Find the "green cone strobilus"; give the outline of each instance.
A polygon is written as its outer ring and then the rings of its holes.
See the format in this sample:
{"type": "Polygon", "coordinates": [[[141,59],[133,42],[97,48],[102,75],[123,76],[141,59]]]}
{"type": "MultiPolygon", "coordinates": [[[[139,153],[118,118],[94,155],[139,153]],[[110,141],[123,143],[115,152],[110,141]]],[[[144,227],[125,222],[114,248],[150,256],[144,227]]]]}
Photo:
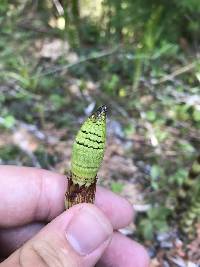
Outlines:
{"type": "Polygon", "coordinates": [[[68,188],[65,197],[65,205],[66,209],[72,207],[73,205],[86,202],[87,203],[93,203],[95,197],[97,177],[97,173],[100,167],[104,154],[106,138],[106,114],[107,110],[106,106],[102,106],[89,117],[85,121],[78,132],[75,139],[72,150],[71,167],[70,173],[68,177],[68,188]]]}

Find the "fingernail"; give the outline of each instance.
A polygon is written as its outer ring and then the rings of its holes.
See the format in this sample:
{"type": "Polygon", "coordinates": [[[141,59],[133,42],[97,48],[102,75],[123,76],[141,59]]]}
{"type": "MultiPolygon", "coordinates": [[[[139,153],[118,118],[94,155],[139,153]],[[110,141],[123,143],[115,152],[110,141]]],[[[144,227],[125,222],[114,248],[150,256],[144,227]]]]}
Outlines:
{"type": "Polygon", "coordinates": [[[73,248],[78,254],[82,255],[86,255],[90,253],[96,249],[111,236],[112,232],[112,228],[110,224],[106,218],[95,208],[90,209],[89,207],[83,207],[78,213],[78,214],[73,217],[67,229],[66,235],[68,241],[73,248]]]}

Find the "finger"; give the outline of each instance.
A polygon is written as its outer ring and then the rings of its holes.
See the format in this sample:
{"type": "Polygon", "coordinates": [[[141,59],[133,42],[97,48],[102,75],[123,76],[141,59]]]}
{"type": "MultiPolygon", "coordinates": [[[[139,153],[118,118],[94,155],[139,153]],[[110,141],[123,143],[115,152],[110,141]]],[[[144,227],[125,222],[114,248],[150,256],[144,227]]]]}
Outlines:
{"type": "Polygon", "coordinates": [[[133,221],[133,208],[127,200],[112,192],[108,190],[101,187],[97,187],[97,189],[95,203],[105,214],[108,217],[112,224],[114,229],[119,229],[125,227],[133,221]]]}
{"type": "Polygon", "coordinates": [[[40,231],[45,225],[42,223],[33,223],[24,226],[20,226],[9,229],[0,229],[0,258],[6,258],[23,244],[30,239],[40,231]]]}
{"type": "Polygon", "coordinates": [[[133,267],[131,266],[138,267],[148,267],[149,265],[149,257],[146,251],[143,246],[117,232],[115,232],[113,236],[112,240],[110,244],[102,256],[101,260],[99,262],[96,266],[99,267],[133,267]]]}
{"type": "MultiPolygon", "coordinates": [[[[114,229],[116,227],[120,228],[132,221],[132,217],[133,211],[131,207],[126,200],[107,190],[99,187],[97,190],[96,204],[106,215],[110,220],[114,229]],[[116,212],[116,207],[120,207],[118,209],[119,212],[116,212]],[[121,217],[119,218],[119,213],[121,217]]],[[[13,228],[0,229],[0,247],[2,247],[0,254],[1,257],[6,257],[20,247],[23,243],[27,241],[35,235],[41,228],[45,226],[45,223],[36,223],[36,222],[21,226],[11,227],[13,228]]]]}
{"type": "Polygon", "coordinates": [[[19,226],[35,221],[51,220],[64,210],[64,193],[66,186],[66,179],[61,175],[53,173],[49,171],[33,168],[9,166],[0,166],[0,194],[1,198],[0,213],[0,227],[19,226]]]}
{"type": "Polygon", "coordinates": [[[2,263],[4,267],[13,266],[19,267],[22,266],[66,266],[77,266],[90,267],[94,266],[111,240],[112,232],[112,227],[109,221],[101,211],[93,205],[89,204],[82,204],[73,207],[59,216],[45,227],[32,239],[25,244],[5,261],[2,263]]]}
{"type": "MultiPolygon", "coordinates": [[[[0,194],[1,198],[0,213],[0,227],[4,228],[25,225],[35,221],[39,221],[48,222],[60,214],[64,209],[64,196],[67,185],[66,177],[46,170],[25,167],[1,166],[0,169],[0,194]]],[[[98,187],[97,191],[95,203],[105,214],[111,222],[114,228],[117,229],[124,227],[132,220],[133,212],[132,208],[128,202],[110,191],[98,187]]]]}

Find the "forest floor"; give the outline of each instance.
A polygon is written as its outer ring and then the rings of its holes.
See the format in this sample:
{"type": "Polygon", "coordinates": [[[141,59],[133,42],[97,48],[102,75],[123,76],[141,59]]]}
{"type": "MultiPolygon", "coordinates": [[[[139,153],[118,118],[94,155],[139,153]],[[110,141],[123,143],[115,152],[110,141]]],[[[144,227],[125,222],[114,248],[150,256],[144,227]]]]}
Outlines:
{"type": "MultiPolygon", "coordinates": [[[[147,76],[141,76],[139,88],[133,91],[131,82],[125,75],[132,63],[123,59],[130,51],[125,52],[121,47],[117,50],[108,48],[91,53],[87,56],[80,56],[67,42],[55,37],[47,37],[43,35],[31,37],[36,32],[31,29],[25,31],[24,35],[17,33],[1,53],[3,76],[0,85],[0,103],[1,107],[0,120],[1,129],[0,138],[0,164],[9,164],[40,167],[63,173],[70,168],[70,156],[74,136],[81,123],[97,105],[106,104],[109,110],[107,128],[107,146],[103,164],[99,174],[99,183],[117,193],[127,198],[133,206],[136,212],[136,219],[127,229],[122,229],[123,233],[142,242],[148,247],[151,258],[151,267],[168,266],[200,266],[200,225],[192,226],[195,231],[195,237],[191,240],[183,237],[179,232],[179,223],[172,215],[175,210],[173,202],[178,192],[174,185],[181,186],[199,150],[200,138],[200,73],[199,64],[191,53],[185,56],[181,53],[179,57],[169,63],[166,59],[164,66],[160,63],[153,69],[147,71],[147,76]]],[[[1,46],[7,42],[9,38],[6,34],[0,41],[1,46]]]]}

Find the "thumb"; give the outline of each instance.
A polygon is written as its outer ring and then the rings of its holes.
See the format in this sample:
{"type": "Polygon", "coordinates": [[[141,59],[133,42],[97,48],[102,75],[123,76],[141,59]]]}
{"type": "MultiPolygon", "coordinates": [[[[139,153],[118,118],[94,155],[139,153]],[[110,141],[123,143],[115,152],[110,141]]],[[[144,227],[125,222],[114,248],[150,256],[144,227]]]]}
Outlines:
{"type": "Polygon", "coordinates": [[[78,266],[87,267],[94,266],[101,256],[108,245],[111,239],[113,229],[110,223],[103,213],[96,207],[90,204],[81,204],[73,207],[59,216],[46,226],[33,238],[26,243],[19,249],[12,254],[9,258],[0,264],[1,267],[15,266],[17,267],[21,266],[36,267],[34,266],[43,267],[59,266],[74,267],[78,266]]]}

